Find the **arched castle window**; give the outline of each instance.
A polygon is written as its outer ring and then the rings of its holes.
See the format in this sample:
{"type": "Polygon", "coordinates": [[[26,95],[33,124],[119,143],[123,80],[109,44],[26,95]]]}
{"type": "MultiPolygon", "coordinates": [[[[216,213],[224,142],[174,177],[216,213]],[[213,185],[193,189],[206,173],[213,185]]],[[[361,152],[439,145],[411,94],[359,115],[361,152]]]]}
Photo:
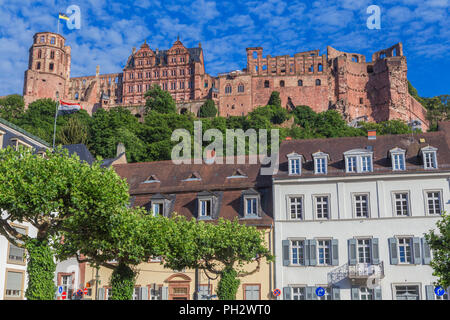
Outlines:
{"type": "Polygon", "coordinates": [[[229,84],[227,84],[225,88],[225,93],[227,94],[231,94],[232,92],[232,86],[229,84]]]}
{"type": "Polygon", "coordinates": [[[264,82],[264,86],[265,88],[269,88],[270,87],[270,83],[269,80],[265,80],[264,82]]]}
{"type": "Polygon", "coordinates": [[[316,79],[315,84],[317,85],[315,86],[320,86],[321,84],[321,80],[320,79],[316,79]]]}
{"type": "Polygon", "coordinates": [[[42,50],[40,49],[39,48],[37,57],[38,59],[42,58],[42,50]]]}
{"type": "Polygon", "coordinates": [[[285,87],[285,82],[286,81],[282,80],[280,82],[280,87],[285,87]]]}
{"type": "Polygon", "coordinates": [[[41,36],[40,39],[40,43],[44,43],[45,41],[45,36],[41,36]]]}
{"type": "Polygon", "coordinates": [[[309,69],[310,72],[314,72],[314,65],[311,65],[309,69]]]}
{"type": "Polygon", "coordinates": [[[354,55],[353,55],[351,59],[353,62],[358,62],[358,56],[354,55]]]}
{"type": "Polygon", "coordinates": [[[79,98],[79,94],[77,91],[75,94],[75,100],[78,100],[79,98]]]}
{"type": "Polygon", "coordinates": [[[323,68],[322,64],[319,63],[318,66],[318,71],[321,72],[323,71],[323,68]]]}
{"type": "Polygon", "coordinates": [[[302,80],[298,80],[298,86],[303,86],[303,81],[302,80]]]}
{"type": "Polygon", "coordinates": [[[379,57],[379,59],[383,59],[387,56],[386,55],[385,53],[381,53],[379,57]]]}
{"type": "Polygon", "coordinates": [[[257,53],[255,50],[253,53],[253,59],[257,59],[257,53]]]}
{"type": "Polygon", "coordinates": [[[50,59],[54,59],[55,55],[55,53],[56,52],[52,51],[50,53],[50,59]]]}
{"type": "Polygon", "coordinates": [[[49,65],[49,70],[52,71],[54,70],[54,65],[55,64],[51,63],[49,65]]]}
{"type": "Polygon", "coordinates": [[[238,86],[238,92],[244,92],[244,86],[241,82],[238,86]]]}
{"type": "Polygon", "coordinates": [[[37,62],[36,67],[37,70],[40,70],[41,66],[41,63],[39,62],[37,62]]]}
{"type": "Polygon", "coordinates": [[[55,37],[51,37],[51,42],[49,43],[54,44],[55,44],[56,40],[56,38],[55,37]]]}

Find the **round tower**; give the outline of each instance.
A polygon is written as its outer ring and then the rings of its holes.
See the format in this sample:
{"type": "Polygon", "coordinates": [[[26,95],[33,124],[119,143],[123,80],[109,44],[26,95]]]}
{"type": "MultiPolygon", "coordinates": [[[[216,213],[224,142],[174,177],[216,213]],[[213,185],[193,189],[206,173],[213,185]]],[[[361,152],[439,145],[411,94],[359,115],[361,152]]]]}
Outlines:
{"type": "Polygon", "coordinates": [[[68,93],[70,73],[71,51],[70,47],[65,45],[65,38],[58,34],[50,32],[39,32],[34,35],[33,43],[29,51],[29,61],[28,70],[25,72],[23,93],[26,106],[30,103],[38,99],[45,98],[61,99],[65,99],[68,93]]]}

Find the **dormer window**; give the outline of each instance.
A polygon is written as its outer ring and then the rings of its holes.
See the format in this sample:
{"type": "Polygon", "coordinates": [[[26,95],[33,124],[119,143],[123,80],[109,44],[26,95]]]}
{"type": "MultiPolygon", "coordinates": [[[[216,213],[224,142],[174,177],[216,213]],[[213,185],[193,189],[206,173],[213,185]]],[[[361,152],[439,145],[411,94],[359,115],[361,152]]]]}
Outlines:
{"type": "Polygon", "coordinates": [[[346,152],[344,154],[346,168],[346,172],[349,173],[355,172],[359,173],[368,172],[373,172],[373,163],[372,165],[373,158],[373,152],[368,149],[354,149],[346,152]]]}
{"type": "Polygon", "coordinates": [[[289,175],[300,175],[301,173],[301,165],[302,155],[300,155],[294,152],[295,153],[288,154],[287,157],[288,159],[289,175]]]}
{"type": "Polygon", "coordinates": [[[152,212],[155,217],[160,215],[164,215],[164,203],[161,201],[152,201],[152,212]]]}
{"type": "Polygon", "coordinates": [[[329,155],[325,153],[318,151],[320,152],[317,152],[312,155],[314,160],[314,166],[315,174],[326,174],[327,172],[327,165],[329,157],[329,155]]]}
{"type": "Polygon", "coordinates": [[[227,177],[227,179],[242,178],[248,178],[248,177],[242,170],[238,169],[234,171],[232,175],[227,177]]]}
{"type": "Polygon", "coordinates": [[[424,169],[437,169],[438,165],[437,164],[437,158],[436,154],[438,149],[430,146],[428,146],[421,149],[420,152],[422,155],[423,159],[424,169]]]}
{"type": "Polygon", "coordinates": [[[391,150],[390,149],[390,154],[392,166],[393,171],[401,171],[406,169],[405,160],[405,150],[399,148],[395,148],[391,150]]]}
{"type": "Polygon", "coordinates": [[[201,179],[201,177],[198,172],[194,172],[191,174],[184,180],[182,181],[200,181],[201,179]]]}
{"type": "Polygon", "coordinates": [[[141,183],[157,183],[161,181],[157,178],[157,176],[155,175],[151,175],[151,176],[147,178],[148,179],[141,183]]]}
{"type": "Polygon", "coordinates": [[[260,193],[255,190],[252,188],[242,192],[243,209],[242,207],[241,207],[244,211],[242,217],[245,218],[259,218],[260,216],[260,193]]]}
{"type": "Polygon", "coordinates": [[[207,217],[211,217],[212,207],[212,200],[210,199],[206,199],[202,200],[198,200],[200,201],[200,206],[199,217],[203,217],[203,218],[207,217]]]}

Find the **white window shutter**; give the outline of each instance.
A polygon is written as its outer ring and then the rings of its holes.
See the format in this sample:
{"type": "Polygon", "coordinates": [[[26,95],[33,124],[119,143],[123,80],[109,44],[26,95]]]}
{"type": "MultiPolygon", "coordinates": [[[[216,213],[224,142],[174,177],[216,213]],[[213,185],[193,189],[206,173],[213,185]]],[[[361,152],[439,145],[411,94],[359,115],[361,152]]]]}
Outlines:
{"type": "Polygon", "coordinates": [[[289,266],[290,264],[290,241],[288,240],[282,240],[282,244],[283,260],[283,266],[289,266]]]}
{"type": "Polygon", "coordinates": [[[382,300],[382,292],[381,288],[374,288],[374,300],[382,300]]]}
{"type": "Polygon", "coordinates": [[[416,237],[414,237],[412,242],[413,248],[413,258],[414,264],[422,264],[421,251],[421,249],[420,238],[416,237]]]}
{"type": "Polygon", "coordinates": [[[332,264],[333,266],[337,266],[339,264],[338,239],[332,239],[331,242],[332,250],[331,254],[332,258],[332,264]]]}
{"type": "Polygon", "coordinates": [[[348,251],[349,265],[356,265],[357,261],[356,250],[356,239],[352,239],[354,238],[348,240],[348,251]]]}
{"type": "Polygon", "coordinates": [[[140,296],[141,300],[148,300],[148,288],[145,286],[141,287],[140,288],[140,296]]]}
{"type": "Polygon", "coordinates": [[[340,288],[338,287],[334,287],[332,288],[333,300],[340,300],[340,288]]]}
{"type": "Polygon", "coordinates": [[[310,261],[309,261],[311,266],[313,266],[317,265],[316,253],[317,249],[317,242],[315,239],[311,239],[310,241],[309,239],[310,247],[310,261]]]}
{"type": "Polygon", "coordinates": [[[433,285],[426,285],[425,288],[426,296],[426,300],[435,300],[435,296],[434,287],[433,285]]]}
{"type": "Polygon", "coordinates": [[[371,242],[372,248],[371,252],[372,256],[372,264],[379,264],[379,242],[378,238],[373,238],[371,242]]]}
{"type": "Polygon", "coordinates": [[[283,300],[291,300],[291,287],[284,287],[283,290],[283,300]]]}
{"type": "Polygon", "coordinates": [[[351,290],[351,294],[352,300],[359,300],[360,296],[359,295],[359,287],[352,287],[351,290]]]}
{"type": "Polygon", "coordinates": [[[388,239],[390,255],[390,262],[392,265],[396,265],[398,264],[398,260],[397,243],[397,239],[394,237],[388,239]]]}
{"type": "Polygon", "coordinates": [[[309,266],[310,264],[310,240],[305,240],[304,243],[304,252],[305,262],[305,266],[309,266]]]}
{"type": "Polygon", "coordinates": [[[420,239],[422,240],[423,258],[423,264],[430,264],[431,260],[431,251],[428,243],[425,238],[420,239]]]}
{"type": "Polygon", "coordinates": [[[98,291],[98,299],[100,300],[104,300],[104,295],[105,289],[103,288],[99,288],[98,291]]]}
{"type": "Polygon", "coordinates": [[[161,288],[162,290],[161,289],[162,294],[161,294],[162,296],[162,300],[168,300],[168,287],[163,287],[161,288]]]}

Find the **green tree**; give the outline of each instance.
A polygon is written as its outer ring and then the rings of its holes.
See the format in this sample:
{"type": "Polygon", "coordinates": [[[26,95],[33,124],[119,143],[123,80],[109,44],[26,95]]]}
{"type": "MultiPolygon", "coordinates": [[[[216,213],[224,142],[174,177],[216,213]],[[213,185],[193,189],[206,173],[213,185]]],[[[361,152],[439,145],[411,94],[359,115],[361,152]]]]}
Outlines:
{"type": "Polygon", "coordinates": [[[24,101],[22,95],[12,94],[14,95],[9,95],[3,98],[0,98],[0,117],[12,122],[22,116],[24,112],[24,101]]]}
{"type": "Polygon", "coordinates": [[[202,118],[214,117],[216,116],[218,111],[213,100],[211,99],[209,99],[200,107],[198,116],[202,118]]]}
{"type": "Polygon", "coordinates": [[[113,270],[110,282],[112,289],[112,300],[132,300],[135,280],[138,272],[136,266],[154,256],[159,256],[161,252],[159,243],[162,238],[162,230],[160,220],[165,218],[156,218],[149,214],[142,208],[133,208],[117,207],[112,210],[100,210],[87,214],[75,214],[65,222],[60,237],[65,241],[59,241],[57,246],[58,258],[62,260],[75,255],[79,262],[86,262],[98,268],[102,266],[113,270]]]}
{"type": "Polygon", "coordinates": [[[281,102],[280,93],[277,91],[273,91],[271,94],[271,95],[267,104],[270,105],[276,106],[281,108],[281,102]]]}
{"type": "Polygon", "coordinates": [[[160,113],[177,113],[176,104],[171,95],[168,91],[163,90],[156,84],[151,87],[149,91],[146,92],[144,96],[146,98],[145,111],[145,115],[151,110],[160,113]]]}
{"type": "Polygon", "coordinates": [[[183,217],[175,215],[172,219],[167,220],[164,230],[164,259],[165,267],[177,270],[185,268],[198,268],[219,277],[218,296],[221,300],[235,299],[236,291],[240,281],[237,279],[258,272],[262,258],[268,262],[273,261],[274,257],[270,253],[265,244],[264,232],[252,227],[241,224],[237,220],[231,221],[220,218],[217,223],[206,223],[202,221],[198,222],[193,219],[189,221],[183,217]],[[244,270],[247,265],[255,261],[258,265],[252,270],[244,270]]]}
{"type": "Polygon", "coordinates": [[[268,105],[266,106],[262,106],[255,109],[251,112],[249,113],[248,118],[249,121],[256,118],[264,118],[268,120],[273,124],[280,124],[287,120],[290,116],[287,110],[279,106],[273,105],[268,105]]]}
{"type": "Polygon", "coordinates": [[[83,144],[87,145],[89,137],[89,130],[88,126],[81,122],[80,118],[74,117],[70,117],[67,123],[60,128],[56,135],[56,142],[64,145],[77,144],[83,144]]]}
{"type": "Polygon", "coordinates": [[[450,215],[444,213],[441,218],[437,223],[438,233],[435,232],[435,230],[430,230],[428,234],[425,234],[425,238],[429,244],[430,248],[433,252],[433,259],[430,264],[433,269],[433,275],[439,278],[438,279],[437,284],[447,289],[450,285],[450,215]]]}
{"type": "Polygon", "coordinates": [[[300,105],[295,108],[292,112],[294,116],[295,122],[297,124],[301,126],[306,129],[311,129],[314,125],[314,123],[317,117],[317,113],[312,110],[309,106],[300,105]]]}
{"type": "Polygon", "coordinates": [[[75,155],[69,156],[67,149],[58,148],[44,157],[22,148],[17,151],[10,147],[0,150],[0,211],[6,211],[7,215],[0,217],[0,233],[10,242],[19,247],[28,248],[29,262],[27,269],[29,277],[30,289],[26,294],[27,300],[48,299],[54,296],[53,276],[54,272],[53,253],[50,245],[58,235],[66,221],[71,219],[74,215],[88,217],[92,215],[97,215],[101,212],[113,212],[118,207],[123,207],[128,201],[128,188],[126,182],[119,178],[113,170],[101,168],[99,162],[90,166],[75,155]],[[35,238],[18,233],[10,224],[15,221],[22,223],[29,223],[38,230],[35,238]]]}

